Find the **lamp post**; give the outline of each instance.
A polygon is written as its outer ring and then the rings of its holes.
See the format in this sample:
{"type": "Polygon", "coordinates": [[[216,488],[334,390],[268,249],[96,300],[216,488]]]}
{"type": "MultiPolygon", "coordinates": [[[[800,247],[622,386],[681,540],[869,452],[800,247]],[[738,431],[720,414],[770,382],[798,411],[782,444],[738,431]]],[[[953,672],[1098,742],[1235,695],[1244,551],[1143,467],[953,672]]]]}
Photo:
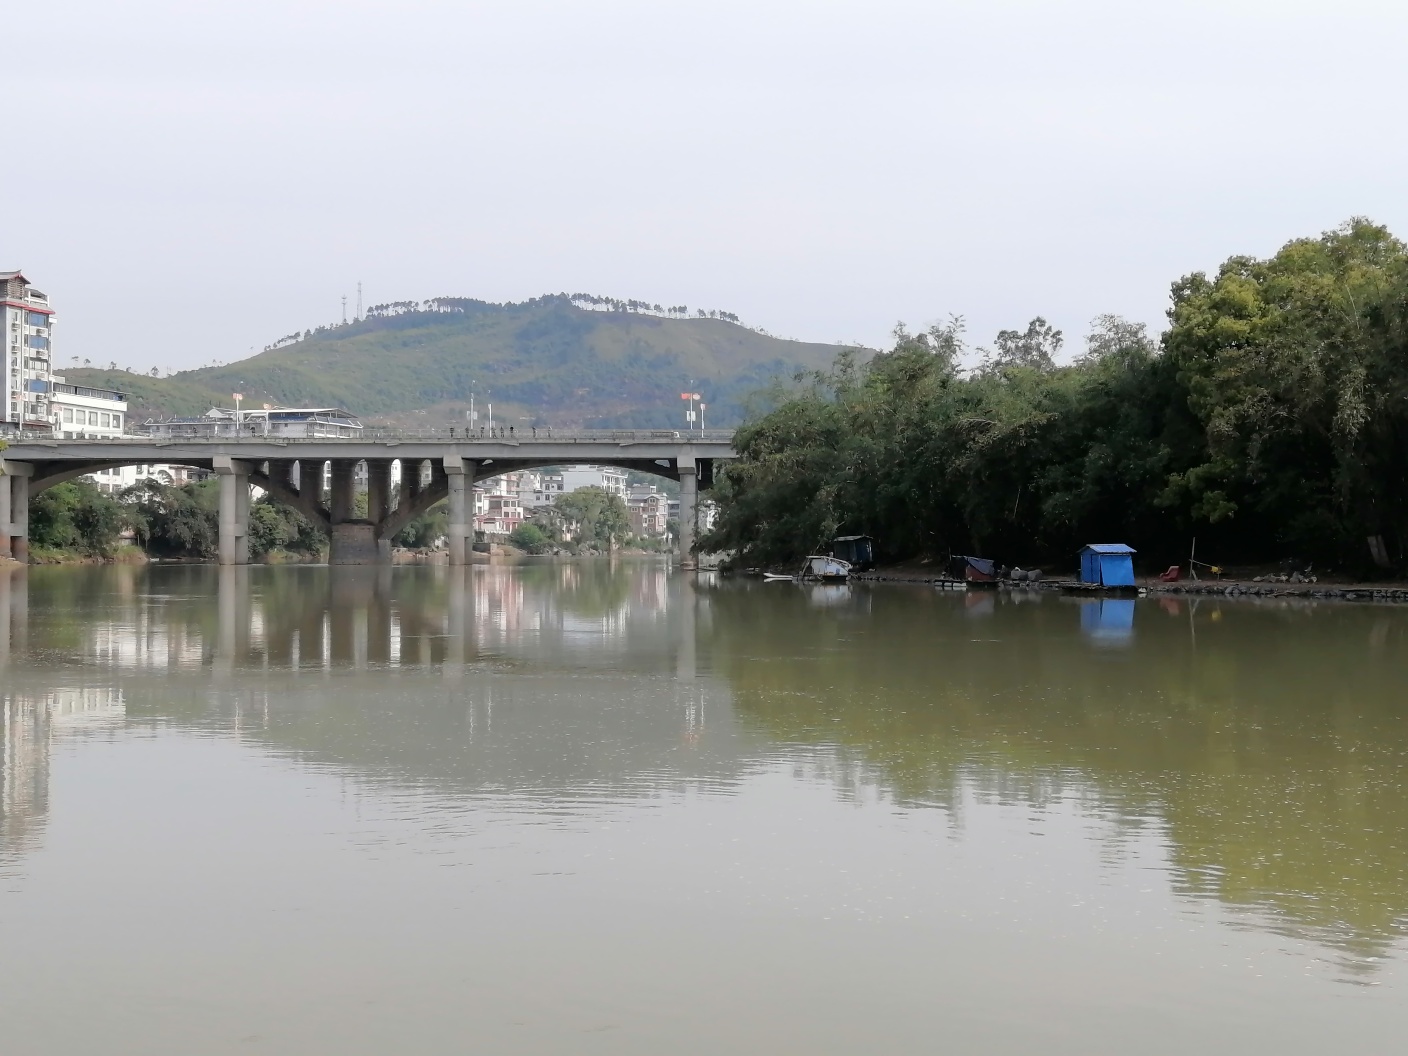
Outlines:
{"type": "Polygon", "coordinates": [[[692,430],[696,428],[696,423],[702,421],[702,411],[703,405],[699,403],[702,394],[686,392],[680,394],[680,398],[688,403],[686,411],[686,420],[688,429],[692,430]],[[701,412],[696,412],[695,407],[698,403],[701,412]]]}

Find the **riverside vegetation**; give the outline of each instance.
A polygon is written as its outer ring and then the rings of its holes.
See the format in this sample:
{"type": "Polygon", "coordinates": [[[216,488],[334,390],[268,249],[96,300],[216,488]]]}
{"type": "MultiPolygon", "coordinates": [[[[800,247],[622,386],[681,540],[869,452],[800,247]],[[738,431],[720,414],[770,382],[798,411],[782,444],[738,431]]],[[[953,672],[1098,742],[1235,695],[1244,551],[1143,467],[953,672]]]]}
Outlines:
{"type": "Polygon", "coordinates": [[[844,352],[829,370],[801,373],[793,387],[774,387],[769,409],[748,421],[736,437],[741,459],[728,465],[716,490],[722,515],[703,547],[733,551],[744,565],[790,562],[842,533],[871,533],[889,561],[977,551],[1017,563],[1064,562],[1086,542],[1122,540],[1139,547],[1144,565],[1158,569],[1185,559],[1196,535],[1199,552],[1223,561],[1307,561],[1361,575],[1403,569],[1408,532],[1408,250],[1383,227],[1358,218],[1323,236],[1292,241],[1268,260],[1234,256],[1212,277],[1196,272],[1173,283],[1168,329],[1156,343],[1142,326],[1108,315],[1097,320],[1080,357],[1058,366],[1062,335],[1037,318],[1023,331],[1002,331],[974,369],[961,369],[967,350],[960,318],[915,335],[898,326],[893,349],[864,363],[844,352]]]}
{"type": "MultiPolygon", "coordinates": [[[[176,487],[150,479],[116,494],[105,493],[89,480],[81,478],[54,486],[33,497],[30,512],[31,558],[38,563],[139,560],[146,556],[201,561],[213,560],[218,552],[218,481],[208,480],[176,487]]],[[[515,532],[509,541],[530,554],[607,552],[623,545],[646,550],[660,549],[659,540],[633,538],[624,501],[600,488],[585,488],[556,497],[554,504],[539,508],[515,532]]],[[[257,560],[314,560],[326,554],[327,534],[295,510],[265,496],[252,503],[249,524],[250,554],[257,560]]],[[[444,536],[448,519],[446,504],[442,502],[415,518],[398,533],[393,543],[402,548],[429,548],[444,536]]],[[[365,493],[357,495],[353,515],[365,516],[365,493]]]]}

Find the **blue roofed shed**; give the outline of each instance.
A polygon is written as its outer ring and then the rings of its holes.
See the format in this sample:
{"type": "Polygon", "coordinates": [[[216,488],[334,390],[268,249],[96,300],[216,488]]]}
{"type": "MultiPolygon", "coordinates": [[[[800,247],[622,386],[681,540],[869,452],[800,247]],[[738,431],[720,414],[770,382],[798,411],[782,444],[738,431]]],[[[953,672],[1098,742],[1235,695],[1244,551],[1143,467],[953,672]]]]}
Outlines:
{"type": "Polygon", "coordinates": [[[1136,550],[1124,544],[1089,544],[1080,551],[1080,583],[1110,586],[1136,586],[1131,559],[1136,550]]]}

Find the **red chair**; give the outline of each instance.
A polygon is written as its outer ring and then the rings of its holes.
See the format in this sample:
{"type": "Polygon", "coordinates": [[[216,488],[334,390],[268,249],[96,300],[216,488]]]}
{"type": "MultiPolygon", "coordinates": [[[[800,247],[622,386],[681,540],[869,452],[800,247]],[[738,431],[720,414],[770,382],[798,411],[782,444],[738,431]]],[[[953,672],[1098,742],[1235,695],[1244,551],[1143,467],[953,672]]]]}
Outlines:
{"type": "Polygon", "coordinates": [[[1159,575],[1158,579],[1162,582],[1170,583],[1179,581],[1181,577],[1181,567],[1177,565],[1169,567],[1167,571],[1159,575]]]}

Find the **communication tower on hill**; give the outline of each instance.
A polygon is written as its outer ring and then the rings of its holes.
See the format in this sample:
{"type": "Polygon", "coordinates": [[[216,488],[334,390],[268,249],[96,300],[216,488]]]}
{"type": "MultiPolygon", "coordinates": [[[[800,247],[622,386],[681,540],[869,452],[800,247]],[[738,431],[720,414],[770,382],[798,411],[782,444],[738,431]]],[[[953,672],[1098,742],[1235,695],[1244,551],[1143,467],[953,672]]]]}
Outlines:
{"type": "Polygon", "coordinates": [[[342,313],[342,324],[346,326],[347,320],[346,310],[347,304],[347,295],[341,295],[342,313]]]}

